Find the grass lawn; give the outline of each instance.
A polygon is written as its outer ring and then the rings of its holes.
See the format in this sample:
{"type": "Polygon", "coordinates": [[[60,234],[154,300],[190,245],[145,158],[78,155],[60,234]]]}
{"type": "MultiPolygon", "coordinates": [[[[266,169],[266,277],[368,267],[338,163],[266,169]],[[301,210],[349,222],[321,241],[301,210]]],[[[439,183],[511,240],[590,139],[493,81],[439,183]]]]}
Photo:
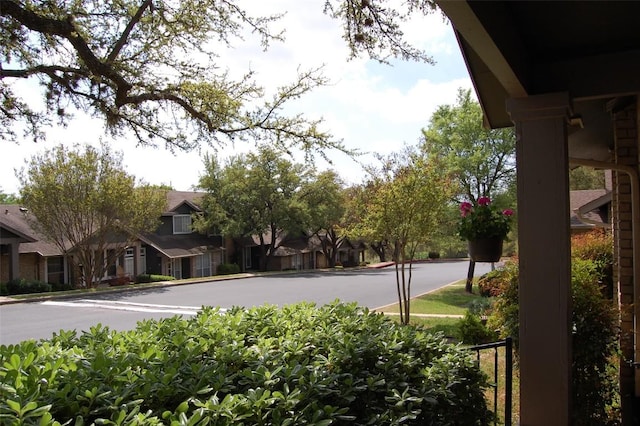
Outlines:
{"type": "MultiPolygon", "coordinates": [[[[411,300],[410,308],[412,313],[419,314],[458,315],[464,315],[470,303],[475,300],[483,299],[483,297],[476,293],[470,294],[465,291],[465,284],[466,280],[460,280],[450,285],[418,297],[411,300]]],[[[392,313],[398,312],[398,304],[394,304],[383,307],[380,311],[392,313]]]]}

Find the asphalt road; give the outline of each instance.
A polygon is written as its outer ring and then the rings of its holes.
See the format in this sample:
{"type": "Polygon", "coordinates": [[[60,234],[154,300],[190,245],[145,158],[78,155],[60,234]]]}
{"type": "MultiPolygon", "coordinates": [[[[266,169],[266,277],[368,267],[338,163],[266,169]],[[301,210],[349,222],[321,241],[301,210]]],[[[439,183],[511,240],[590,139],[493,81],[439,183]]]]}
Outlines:
{"type": "MultiPolygon", "coordinates": [[[[97,295],[87,295],[72,299],[56,299],[47,301],[4,305],[0,306],[0,344],[12,344],[28,339],[47,339],[60,330],[86,330],[99,323],[115,330],[133,329],[138,321],[150,318],[156,319],[176,315],[195,315],[201,306],[214,306],[226,309],[236,306],[248,307],[265,304],[282,306],[303,301],[310,301],[320,305],[334,301],[351,302],[374,309],[396,302],[395,268],[390,267],[382,269],[365,269],[321,272],[317,271],[294,274],[283,274],[224,281],[217,281],[97,295]]],[[[457,280],[466,278],[468,261],[448,261],[417,264],[413,266],[412,295],[416,296],[433,290],[457,280]]],[[[490,270],[490,264],[476,264],[476,276],[490,270]]]]}

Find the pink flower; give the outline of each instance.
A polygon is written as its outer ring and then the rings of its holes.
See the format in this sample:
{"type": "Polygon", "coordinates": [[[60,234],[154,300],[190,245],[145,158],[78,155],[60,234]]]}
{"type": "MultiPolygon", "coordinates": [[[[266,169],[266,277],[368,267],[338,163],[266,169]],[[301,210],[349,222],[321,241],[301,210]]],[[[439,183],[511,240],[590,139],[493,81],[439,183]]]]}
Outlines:
{"type": "Polygon", "coordinates": [[[491,202],[490,198],[488,197],[479,197],[477,203],[478,201],[478,205],[482,206],[486,206],[490,204],[491,202]]]}
{"type": "Polygon", "coordinates": [[[468,202],[462,202],[460,205],[460,209],[461,215],[462,217],[466,217],[466,215],[472,211],[472,204],[468,202]]]}
{"type": "Polygon", "coordinates": [[[503,210],[502,214],[506,216],[512,216],[514,212],[513,211],[512,209],[507,209],[503,210]]]}

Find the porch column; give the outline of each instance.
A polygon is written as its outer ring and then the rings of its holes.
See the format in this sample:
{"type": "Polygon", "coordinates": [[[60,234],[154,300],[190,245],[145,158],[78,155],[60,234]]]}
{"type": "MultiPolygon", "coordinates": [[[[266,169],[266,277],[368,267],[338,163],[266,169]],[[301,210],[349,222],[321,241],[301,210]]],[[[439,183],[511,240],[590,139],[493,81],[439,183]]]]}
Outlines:
{"type": "Polygon", "coordinates": [[[10,279],[17,279],[21,278],[20,275],[20,268],[19,247],[20,243],[16,241],[15,241],[10,244],[9,245],[11,253],[10,254],[10,279]]]}
{"type": "Polygon", "coordinates": [[[570,242],[567,128],[567,118],[570,112],[570,101],[567,92],[507,100],[507,109],[516,127],[516,146],[519,252],[519,294],[520,412],[520,425],[570,425],[571,401],[571,330],[570,242]]]}

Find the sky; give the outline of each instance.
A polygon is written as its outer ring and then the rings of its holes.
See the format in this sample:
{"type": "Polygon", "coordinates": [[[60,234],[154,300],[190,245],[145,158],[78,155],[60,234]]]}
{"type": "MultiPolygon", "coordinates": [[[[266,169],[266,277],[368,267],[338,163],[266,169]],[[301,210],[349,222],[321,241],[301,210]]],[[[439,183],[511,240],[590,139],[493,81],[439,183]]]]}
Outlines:
{"type": "MultiPolygon", "coordinates": [[[[419,141],[422,129],[427,127],[431,116],[438,106],[455,103],[458,89],[473,87],[450,25],[438,14],[417,17],[403,27],[407,39],[434,57],[436,64],[395,61],[389,66],[364,58],[348,61],[348,52],[339,22],[333,20],[322,13],[324,0],[274,0],[260,2],[240,0],[253,15],[283,12],[287,15],[272,28],[285,30],[285,42],[273,44],[265,53],[257,40],[248,35],[244,41],[234,42],[234,49],[221,53],[220,65],[240,74],[249,69],[256,71],[256,80],[269,91],[294,80],[297,70],[324,66],[323,73],[331,83],[312,92],[288,106],[284,112],[292,114],[302,113],[310,119],[324,119],[322,129],[341,139],[346,147],[364,152],[357,162],[340,152],[327,151],[332,165],[318,159],[316,166],[321,170],[333,167],[348,184],[362,183],[367,176],[360,163],[375,164],[374,153],[385,154],[400,150],[405,144],[414,145],[419,141]]],[[[98,145],[101,138],[110,143],[113,150],[122,151],[126,171],[145,183],[171,185],[175,190],[193,190],[204,170],[202,159],[205,153],[218,156],[222,163],[228,156],[253,149],[249,144],[238,144],[215,151],[208,147],[202,147],[199,152],[171,152],[162,147],[138,147],[133,139],[114,140],[105,134],[102,123],[77,114],[75,119],[65,128],[49,128],[45,142],[35,143],[29,140],[16,144],[1,140],[0,191],[11,194],[19,193],[19,182],[15,174],[32,157],[60,143],[71,146],[76,143],[98,145]]]]}

